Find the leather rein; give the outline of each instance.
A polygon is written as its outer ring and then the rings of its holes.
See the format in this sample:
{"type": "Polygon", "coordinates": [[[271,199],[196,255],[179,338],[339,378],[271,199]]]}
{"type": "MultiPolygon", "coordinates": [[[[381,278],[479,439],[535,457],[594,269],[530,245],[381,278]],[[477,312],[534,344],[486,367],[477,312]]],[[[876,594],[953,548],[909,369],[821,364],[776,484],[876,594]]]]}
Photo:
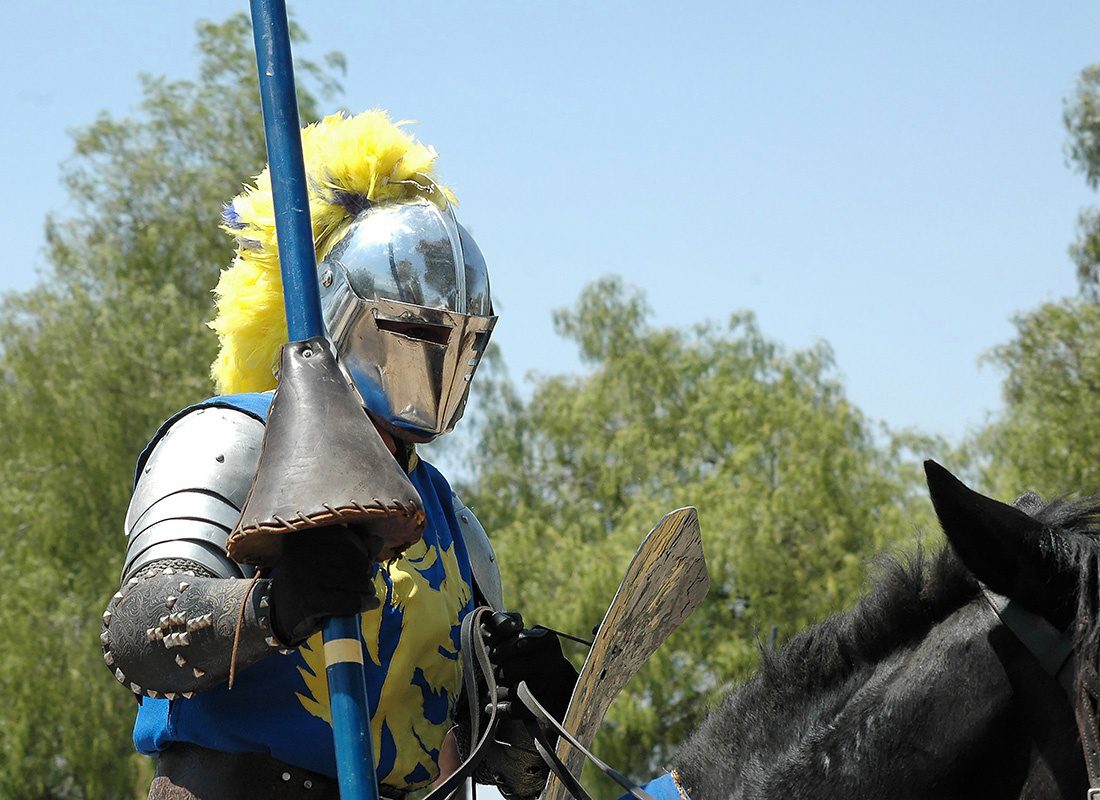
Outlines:
{"type": "Polygon", "coordinates": [[[1069,631],[1061,631],[1044,618],[1030,611],[1017,602],[994,592],[982,584],[981,591],[984,599],[1000,620],[1038,661],[1045,671],[1060,683],[1074,710],[1090,785],[1085,800],[1100,800],[1100,676],[1095,665],[1082,658],[1074,658],[1073,636],[1069,631]]]}
{"type": "Polygon", "coordinates": [[[460,629],[460,655],[465,693],[469,704],[470,742],[476,742],[467,757],[452,774],[421,800],[448,800],[474,772],[495,739],[496,731],[505,715],[522,721],[534,740],[537,752],[576,800],[593,800],[556,754],[554,741],[559,735],[594,763],[597,768],[629,792],[637,800],[656,800],[634,781],[611,768],[583,747],[536,699],[524,682],[520,682],[513,692],[497,683],[493,664],[490,660],[482,620],[495,612],[492,608],[482,605],[465,616],[460,629]],[[488,717],[482,730],[481,722],[483,713],[488,717]]]}

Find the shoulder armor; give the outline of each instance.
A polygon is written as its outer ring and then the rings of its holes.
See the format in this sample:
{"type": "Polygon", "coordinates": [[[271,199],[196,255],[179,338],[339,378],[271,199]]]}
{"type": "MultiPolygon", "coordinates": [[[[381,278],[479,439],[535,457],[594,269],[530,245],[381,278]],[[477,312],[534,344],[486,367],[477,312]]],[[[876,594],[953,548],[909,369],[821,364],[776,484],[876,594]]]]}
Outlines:
{"type": "Polygon", "coordinates": [[[464,505],[456,493],[452,491],[452,500],[455,512],[470,560],[474,583],[484,600],[495,610],[500,611],[504,610],[501,578],[494,550],[483,527],[470,509],[464,505]]]}
{"type": "Polygon", "coordinates": [[[176,420],[160,437],[138,476],[125,521],[128,547],[122,576],[124,580],[152,561],[182,558],[197,562],[219,577],[245,577],[253,572],[232,561],[225,552],[226,539],[237,521],[255,473],[265,425],[242,411],[220,407],[199,408],[176,420]]]}

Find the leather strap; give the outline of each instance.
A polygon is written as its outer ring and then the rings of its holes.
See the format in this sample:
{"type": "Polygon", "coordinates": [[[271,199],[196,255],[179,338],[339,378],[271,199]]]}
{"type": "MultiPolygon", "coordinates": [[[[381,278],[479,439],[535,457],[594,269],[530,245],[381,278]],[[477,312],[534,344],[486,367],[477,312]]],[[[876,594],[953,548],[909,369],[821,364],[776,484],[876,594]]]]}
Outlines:
{"type": "Polygon", "coordinates": [[[464,680],[470,702],[472,732],[471,741],[475,741],[475,735],[479,728],[479,711],[483,708],[489,716],[485,729],[468,756],[448,778],[429,793],[421,800],[446,800],[472,775],[487,751],[488,745],[492,742],[502,714],[509,710],[509,704],[503,701],[502,692],[496,683],[494,671],[481,630],[481,620],[488,614],[495,613],[491,607],[484,606],[476,609],[464,617],[460,631],[460,656],[462,660],[464,680]],[[479,695],[477,677],[478,672],[484,678],[487,689],[484,698],[479,695]]]}
{"type": "Polygon", "coordinates": [[[556,754],[555,748],[546,735],[546,730],[551,729],[564,738],[609,777],[625,789],[638,800],[656,800],[653,796],[644,790],[640,785],[613,769],[581,745],[538,701],[524,682],[520,682],[516,688],[516,697],[535,719],[528,721],[528,729],[535,739],[536,747],[550,768],[573,796],[581,800],[591,800],[580,784],[556,754]]]}
{"type": "Polygon", "coordinates": [[[1033,655],[1048,674],[1057,679],[1065,691],[1074,710],[1089,781],[1088,800],[1100,800],[1100,678],[1095,665],[1082,658],[1072,658],[1074,652],[1072,636],[1069,631],[1060,631],[1045,619],[1012,600],[996,593],[982,584],[982,596],[1000,620],[1033,655]]]}

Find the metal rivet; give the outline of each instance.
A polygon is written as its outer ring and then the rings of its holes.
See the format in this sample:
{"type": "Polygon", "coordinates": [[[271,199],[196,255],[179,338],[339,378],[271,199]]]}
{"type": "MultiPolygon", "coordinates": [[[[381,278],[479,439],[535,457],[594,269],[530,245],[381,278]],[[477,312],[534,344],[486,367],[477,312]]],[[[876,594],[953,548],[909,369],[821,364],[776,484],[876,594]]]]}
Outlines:
{"type": "Polygon", "coordinates": [[[106,651],[103,655],[103,659],[106,665],[110,666],[114,664],[114,659],[113,655],[110,651],[106,651]]]}
{"type": "Polygon", "coordinates": [[[468,523],[469,519],[467,515],[463,514],[460,518],[463,523],[468,523]]]}
{"type": "Polygon", "coordinates": [[[194,693],[195,692],[185,692],[181,695],[186,699],[190,699],[193,697],[194,693]]]}
{"type": "Polygon", "coordinates": [[[102,644],[106,645],[110,640],[110,635],[109,631],[105,630],[101,634],[100,639],[102,644]]]}
{"type": "Polygon", "coordinates": [[[331,269],[326,269],[321,276],[321,283],[326,289],[332,285],[334,276],[331,269]]]}
{"type": "Polygon", "coordinates": [[[196,667],[192,671],[195,678],[201,678],[205,675],[204,671],[196,667]]]}
{"type": "Polygon", "coordinates": [[[311,349],[307,348],[302,351],[302,356],[307,359],[313,356],[313,352],[311,349]]]}
{"type": "Polygon", "coordinates": [[[112,614],[110,610],[106,610],[103,615],[102,619],[104,624],[105,625],[109,624],[112,614]]]}
{"type": "Polygon", "coordinates": [[[175,661],[179,667],[183,668],[187,664],[186,660],[182,654],[176,654],[175,661]]]}
{"type": "Polygon", "coordinates": [[[303,784],[304,788],[308,790],[312,788],[313,784],[311,780],[305,780],[303,784]]]}
{"type": "Polygon", "coordinates": [[[289,781],[291,777],[290,773],[286,772],[282,773],[282,780],[285,781],[289,781]]]}
{"type": "Polygon", "coordinates": [[[180,582],[178,588],[181,593],[187,589],[188,587],[189,589],[190,584],[186,582],[180,582]]]}
{"type": "Polygon", "coordinates": [[[166,599],[165,604],[167,608],[172,609],[177,601],[179,599],[175,596],[170,596],[166,599]]]}
{"type": "Polygon", "coordinates": [[[269,601],[266,595],[260,598],[259,604],[259,608],[265,608],[265,609],[269,607],[269,601]]]}
{"type": "Polygon", "coordinates": [[[215,460],[219,463],[224,463],[225,459],[225,458],[224,454],[221,454],[217,455],[215,460]]]}
{"type": "Polygon", "coordinates": [[[139,695],[143,693],[142,687],[135,683],[131,683],[130,688],[133,693],[139,695]]]}

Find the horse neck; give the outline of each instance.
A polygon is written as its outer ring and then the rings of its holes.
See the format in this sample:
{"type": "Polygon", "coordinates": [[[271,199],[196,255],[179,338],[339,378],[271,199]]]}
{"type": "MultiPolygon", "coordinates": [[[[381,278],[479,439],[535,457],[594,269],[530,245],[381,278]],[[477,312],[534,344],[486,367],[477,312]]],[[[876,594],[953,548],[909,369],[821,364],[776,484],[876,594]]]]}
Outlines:
{"type": "MultiPolygon", "coordinates": [[[[713,798],[873,798],[942,798],[1083,797],[1083,767],[1069,706],[1060,689],[979,600],[966,603],[924,632],[869,661],[850,654],[848,669],[836,669],[815,681],[812,671],[791,670],[787,682],[781,669],[767,669],[732,694],[678,754],[674,764],[697,800],[713,798]]],[[[843,635],[843,623],[815,627],[791,643],[811,653],[843,653],[845,648],[819,639],[843,635]]]]}

